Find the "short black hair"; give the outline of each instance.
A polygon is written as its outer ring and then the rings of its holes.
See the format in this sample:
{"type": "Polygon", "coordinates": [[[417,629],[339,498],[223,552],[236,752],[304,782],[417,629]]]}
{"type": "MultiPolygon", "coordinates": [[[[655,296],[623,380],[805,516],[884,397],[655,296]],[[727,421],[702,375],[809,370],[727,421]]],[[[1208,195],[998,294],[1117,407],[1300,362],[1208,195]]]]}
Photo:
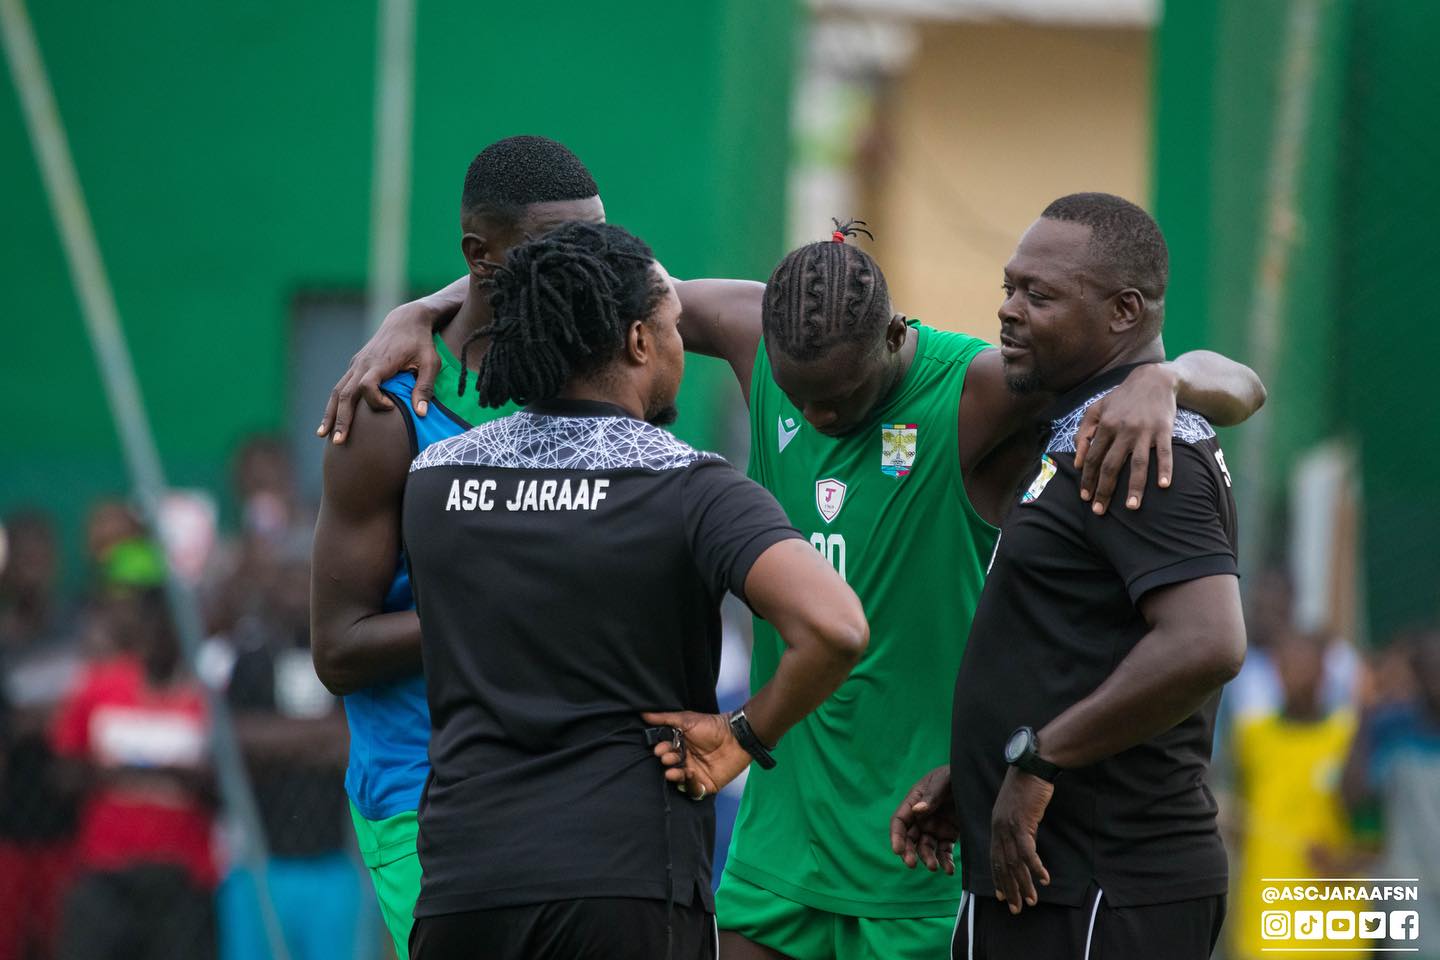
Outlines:
{"type": "Polygon", "coordinates": [[[887,282],[877,262],[866,252],[844,240],[860,231],[855,220],[842,225],[837,219],[831,240],[808,244],[790,252],[774,270],[766,286],[762,311],[762,324],[767,343],[773,344],[792,360],[803,361],[815,359],[841,343],[863,341],[884,328],[892,317],[887,282]]]}
{"type": "Polygon", "coordinates": [[[524,135],[505,138],[489,145],[476,156],[467,170],[462,197],[462,216],[484,216],[511,224],[517,222],[525,207],[534,203],[585,199],[598,195],[598,188],[589,171],[576,155],[561,143],[541,136],[524,135]]]}
{"type": "Polygon", "coordinates": [[[1044,209],[1042,218],[1081,224],[1091,228],[1091,249],[1103,265],[1115,272],[1120,283],[1138,289],[1149,300],[1158,301],[1163,298],[1168,282],[1168,248],[1162,232],[1153,217],[1141,207],[1118,196],[1097,192],[1083,192],[1060,197],[1044,209]]]}
{"type": "Polygon", "coordinates": [[[465,388],[465,355],[472,343],[483,336],[491,339],[477,375],[477,390],[481,404],[496,407],[510,401],[523,403],[554,398],[570,381],[597,373],[620,355],[631,322],[649,319],[666,292],[666,285],[652,268],[655,259],[648,244],[615,225],[573,222],[510,249],[504,264],[496,268],[490,301],[493,321],[470,338],[462,349],[460,392],[465,388]]]}

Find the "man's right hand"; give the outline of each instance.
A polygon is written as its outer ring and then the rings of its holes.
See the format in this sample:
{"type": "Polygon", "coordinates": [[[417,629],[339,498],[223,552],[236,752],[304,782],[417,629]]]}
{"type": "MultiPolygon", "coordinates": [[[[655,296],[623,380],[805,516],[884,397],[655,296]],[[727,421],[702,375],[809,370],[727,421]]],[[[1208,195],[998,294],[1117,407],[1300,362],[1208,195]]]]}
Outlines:
{"type": "Polygon", "coordinates": [[[959,832],[951,785],[950,768],[948,764],[936,768],[920,779],[909,791],[892,817],[890,830],[892,850],[911,869],[920,861],[932,872],[943,869],[949,876],[954,874],[954,847],[959,832]]]}
{"type": "Polygon", "coordinates": [[[748,767],[752,756],[736,741],[725,714],[707,714],[687,711],[670,713],[647,713],[642,715],[645,722],[653,726],[669,726],[680,732],[684,742],[684,755],[667,742],[656,745],[654,752],[665,768],[665,778],[696,801],[716,794],[748,767]]]}
{"type": "Polygon", "coordinates": [[[386,380],[404,370],[416,371],[416,383],[413,393],[413,406],[418,417],[426,415],[441,363],[432,341],[432,332],[437,322],[446,317],[426,298],[407,303],[391,311],[380,328],[365,346],[352,357],[348,370],[331,391],[321,423],[316,432],[318,438],[330,434],[333,444],[343,444],[347,438],[355,410],[362,397],[374,411],[390,410],[394,404],[382,391],[380,385],[386,380]]]}

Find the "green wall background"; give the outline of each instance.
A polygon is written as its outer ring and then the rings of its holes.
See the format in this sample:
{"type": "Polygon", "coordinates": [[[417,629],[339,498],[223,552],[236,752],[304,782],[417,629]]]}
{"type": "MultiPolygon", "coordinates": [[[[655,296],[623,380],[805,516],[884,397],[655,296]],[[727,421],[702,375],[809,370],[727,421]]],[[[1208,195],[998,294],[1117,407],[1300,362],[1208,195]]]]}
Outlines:
{"type": "MultiPolygon", "coordinates": [[[[290,415],[287,355],[294,297],[303,291],[363,292],[367,259],[376,5],[338,2],[202,4],[165,0],[103,4],[50,0],[29,4],[171,483],[222,490],[236,440],[253,431],[282,431],[290,415]]],[[[458,249],[458,200],[466,164],[483,145],[508,134],[541,133],[565,141],[587,162],[600,184],[610,218],[646,237],[674,275],[765,276],[782,251],[789,100],[798,11],[791,0],[732,0],[702,4],[632,2],[623,7],[568,0],[539,5],[425,0],[418,8],[409,281],[417,292],[437,287],[464,272],[458,249]]],[[[0,261],[6,347],[0,354],[0,372],[18,403],[0,427],[0,512],[31,502],[57,510],[71,541],[91,500],[127,488],[119,448],[7,68],[0,104],[0,182],[4,182],[0,261]]],[[[719,442],[714,410],[733,388],[718,363],[693,361],[678,431],[701,444],[719,442]]]]}
{"type": "MultiPolygon", "coordinates": [[[[1370,638],[1383,643],[1401,626],[1440,615],[1440,551],[1440,454],[1425,427],[1440,421],[1440,399],[1419,367],[1440,348],[1440,313],[1416,285],[1435,249],[1430,225],[1440,206],[1434,171],[1440,163],[1440,127],[1433,122],[1435,97],[1440,91],[1432,53],[1440,34],[1440,4],[1390,0],[1299,0],[1313,4],[1318,16],[1313,96],[1299,182],[1296,245],[1286,283],[1281,356],[1269,384],[1270,443],[1265,455],[1265,497],[1273,515],[1281,513],[1289,470],[1300,452],[1330,436],[1348,437],[1358,448],[1364,492],[1364,557],[1370,638]]],[[[1172,286],[1167,298],[1167,346],[1171,352],[1209,345],[1245,359],[1289,0],[1167,2],[1156,44],[1155,209],[1172,248],[1172,286]]],[[[1240,443],[1227,446],[1241,484],[1255,477],[1257,465],[1239,461],[1240,443]]],[[[1283,548],[1283,529],[1271,527],[1283,548]]]]}

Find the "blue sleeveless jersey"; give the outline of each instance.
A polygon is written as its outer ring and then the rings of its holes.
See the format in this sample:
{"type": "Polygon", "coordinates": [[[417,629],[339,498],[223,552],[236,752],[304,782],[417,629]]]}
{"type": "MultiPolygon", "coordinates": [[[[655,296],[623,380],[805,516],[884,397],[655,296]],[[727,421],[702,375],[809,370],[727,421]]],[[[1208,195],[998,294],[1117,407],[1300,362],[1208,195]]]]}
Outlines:
{"type": "MultiPolygon", "coordinates": [[[[346,695],[344,702],[350,733],[349,761],[345,781],[346,791],[357,810],[366,820],[379,820],[417,809],[423,787],[429,772],[428,747],[431,728],[423,672],[346,695]]],[[[415,375],[406,371],[381,384],[403,416],[410,437],[412,457],[433,443],[462,433],[470,428],[438,403],[431,402],[427,417],[417,417],[411,404],[415,375]]],[[[396,575],[384,601],[385,613],[415,608],[408,569],[403,555],[397,558],[396,575]]]]}

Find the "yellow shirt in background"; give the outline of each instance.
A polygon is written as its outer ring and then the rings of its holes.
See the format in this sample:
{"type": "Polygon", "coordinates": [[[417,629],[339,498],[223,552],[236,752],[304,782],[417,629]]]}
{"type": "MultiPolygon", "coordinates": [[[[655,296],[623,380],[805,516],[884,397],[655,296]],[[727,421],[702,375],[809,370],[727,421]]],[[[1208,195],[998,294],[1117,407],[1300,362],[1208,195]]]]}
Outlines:
{"type": "MultiPolygon", "coordinates": [[[[1318,873],[1310,858],[1310,849],[1319,846],[1339,855],[1352,843],[1339,791],[1340,775],[1357,724],[1353,713],[1343,709],[1322,720],[1308,723],[1288,720],[1277,714],[1242,721],[1235,734],[1235,758],[1243,834],[1238,877],[1231,909],[1231,940],[1237,959],[1258,960],[1279,955],[1262,953],[1262,947],[1335,947],[1343,945],[1332,940],[1308,941],[1293,938],[1297,911],[1364,910],[1365,903],[1350,901],[1264,903],[1262,878],[1313,878],[1318,873]],[[1264,912],[1289,911],[1292,938],[1266,939],[1261,932],[1264,912]]],[[[1356,950],[1324,953],[1326,958],[1362,958],[1375,940],[1355,940],[1356,950]]]]}

